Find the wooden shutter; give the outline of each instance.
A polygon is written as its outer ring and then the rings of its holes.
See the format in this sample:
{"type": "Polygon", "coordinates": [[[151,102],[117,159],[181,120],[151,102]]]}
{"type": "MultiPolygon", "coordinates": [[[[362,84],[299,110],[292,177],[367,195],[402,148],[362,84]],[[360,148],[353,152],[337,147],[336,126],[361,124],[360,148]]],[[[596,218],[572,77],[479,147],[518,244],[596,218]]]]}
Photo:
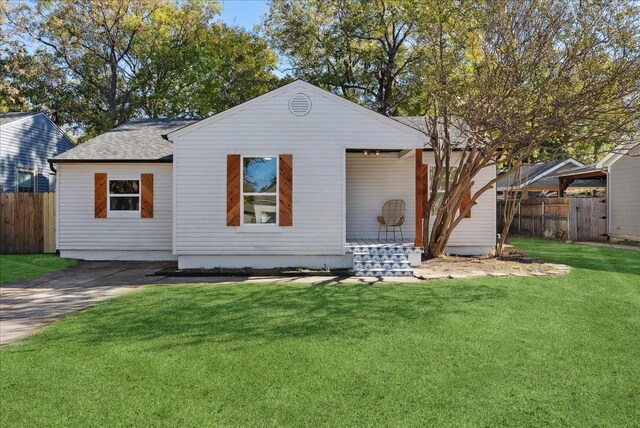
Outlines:
{"type": "Polygon", "coordinates": [[[293,180],[293,166],[292,155],[288,154],[280,154],[279,159],[279,226],[292,226],[293,224],[292,192],[293,180]]]}
{"type": "Polygon", "coordinates": [[[153,218],[154,197],[153,184],[153,174],[147,174],[141,174],[141,218],[153,218]]]}
{"type": "Polygon", "coordinates": [[[416,149],[415,153],[415,230],[414,245],[420,247],[424,245],[423,239],[424,213],[428,196],[427,188],[428,190],[428,166],[423,163],[423,149],[416,149]]]}
{"type": "Polygon", "coordinates": [[[107,218],[107,173],[94,173],[94,210],[95,218],[107,218]]]}
{"type": "Polygon", "coordinates": [[[227,226],[240,226],[241,204],[241,156],[238,154],[227,155],[227,226]]]}
{"type": "MultiPolygon", "coordinates": [[[[460,206],[460,211],[463,212],[467,209],[471,203],[471,193],[472,192],[469,191],[465,192],[462,198],[460,206]]],[[[471,216],[471,210],[469,210],[464,216],[464,218],[470,218],[471,216]]]]}

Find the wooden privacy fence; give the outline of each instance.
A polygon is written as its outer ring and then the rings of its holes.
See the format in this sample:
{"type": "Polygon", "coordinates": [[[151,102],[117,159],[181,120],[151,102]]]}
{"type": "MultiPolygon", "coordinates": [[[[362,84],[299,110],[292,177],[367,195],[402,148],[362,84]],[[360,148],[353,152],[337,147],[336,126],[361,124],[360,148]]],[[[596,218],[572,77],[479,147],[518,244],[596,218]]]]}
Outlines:
{"type": "Polygon", "coordinates": [[[56,251],[55,234],[55,206],[55,193],[0,193],[0,253],[52,253],[56,251]]]}
{"type": "MultiPolygon", "coordinates": [[[[518,204],[514,218],[511,224],[509,232],[562,240],[581,241],[597,241],[606,239],[607,227],[606,215],[607,211],[605,198],[566,198],[545,198],[521,200],[518,204]]],[[[504,224],[505,201],[498,199],[497,212],[498,231],[501,231],[504,224]]]]}

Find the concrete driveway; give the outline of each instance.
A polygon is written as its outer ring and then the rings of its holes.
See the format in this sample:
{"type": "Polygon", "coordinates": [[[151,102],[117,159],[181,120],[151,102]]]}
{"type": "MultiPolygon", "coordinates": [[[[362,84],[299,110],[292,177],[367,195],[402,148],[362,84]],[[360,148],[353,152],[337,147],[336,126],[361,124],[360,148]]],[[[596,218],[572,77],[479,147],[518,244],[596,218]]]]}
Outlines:
{"type": "Polygon", "coordinates": [[[103,301],[126,293],[146,285],[154,283],[163,278],[159,276],[148,276],[168,265],[164,263],[107,262],[80,262],[77,266],[65,269],[36,278],[0,284],[0,345],[8,344],[30,334],[45,325],[67,314],[77,312],[103,301]]]}

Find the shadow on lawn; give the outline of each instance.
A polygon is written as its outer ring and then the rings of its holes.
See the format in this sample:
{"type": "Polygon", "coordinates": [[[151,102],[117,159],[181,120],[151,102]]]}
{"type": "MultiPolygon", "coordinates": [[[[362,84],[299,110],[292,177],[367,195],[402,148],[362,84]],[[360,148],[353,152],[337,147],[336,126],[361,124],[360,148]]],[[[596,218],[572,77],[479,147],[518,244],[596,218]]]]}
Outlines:
{"type": "Polygon", "coordinates": [[[75,318],[59,330],[54,328],[39,336],[31,343],[38,347],[51,345],[53,341],[75,341],[90,345],[99,345],[112,342],[146,343],[147,349],[158,350],[208,343],[227,343],[236,348],[275,341],[313,337],[328,338],[335,336],[359,338],[392,332],[398,324],[417,322],[423,330],[433,328],[441,316],[475,310],[481,305],[491,305],[492,301],[506,297],[506,289],[476,282],[473,286],[463,285],[436,288],[414,285],[402,285],[381,287],[363,286],[328,286],[236,285],[232,286],[198,285],[159,286],[106,303],[75,318]]]}
{"type": "Polygon", "coordinates": [[[528,255],[548,261],[567,264],[575,268],[617,273],[640,275],[640,252],[628,250],[565,243],[538,239],[515,238],[511,241],[519,248],[524,249],[528,255]]]}

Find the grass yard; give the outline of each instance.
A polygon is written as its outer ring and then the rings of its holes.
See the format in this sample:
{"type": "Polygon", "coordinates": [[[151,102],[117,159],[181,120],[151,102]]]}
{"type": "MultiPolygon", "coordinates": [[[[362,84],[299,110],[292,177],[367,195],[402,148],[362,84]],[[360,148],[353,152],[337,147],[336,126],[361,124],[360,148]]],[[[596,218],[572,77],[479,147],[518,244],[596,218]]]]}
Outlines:
{"type": "Polygon", "coordinates": [[[640,419],[640,252],[522,239],[513,242],[533,255],[573,265],[572,274],[559,277],[531,278],[483,278],[400,285],[353,286],[319,285],[154,286],[111,301],[51,325],[40,334],[0,350],[0,426],[281,426],[342,426],[505,425],[638,426],[640,419]]]}
{"type": "Polygon", "coordinates": [[[71,259],[64,259],[54,254],[0,254],[0,283],[35,277],[39,276],[71,266],[75,265],[78,261],[71,259]]]}

